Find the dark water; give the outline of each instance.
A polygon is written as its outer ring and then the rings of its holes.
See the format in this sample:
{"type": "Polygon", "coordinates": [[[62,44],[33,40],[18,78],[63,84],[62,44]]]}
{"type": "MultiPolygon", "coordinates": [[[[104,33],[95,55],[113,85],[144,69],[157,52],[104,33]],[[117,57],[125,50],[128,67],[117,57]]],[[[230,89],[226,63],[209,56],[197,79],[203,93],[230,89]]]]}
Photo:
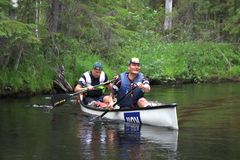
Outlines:
{"type": "Polygon", "coordinates": [[[223,84],[213,84],[187,85],[171,87],[153,86],[151,94],[146,95],[148,99],[161,102],[176,102],[178,106],[179,131],[174,131],[156,127],[125,124],[120,122],[104,120],[100,121],[90,122],[90,117],[81,112],[79,107],[70,103],[64,105],[53,109],[48,105],[48,97],[37,97],[21,99],[0,99],[0,160],[36,160],[49,159],[53,160],[58,159],[64,160],[95,159],[111,159],[115,160],[119,159],[144,159],[193,160],[197,159],[210,160],[234,160],[240,159],[240,83],[225,83],[223,84]],[[40,106],[32,104],[42,104],[40,106]]]}

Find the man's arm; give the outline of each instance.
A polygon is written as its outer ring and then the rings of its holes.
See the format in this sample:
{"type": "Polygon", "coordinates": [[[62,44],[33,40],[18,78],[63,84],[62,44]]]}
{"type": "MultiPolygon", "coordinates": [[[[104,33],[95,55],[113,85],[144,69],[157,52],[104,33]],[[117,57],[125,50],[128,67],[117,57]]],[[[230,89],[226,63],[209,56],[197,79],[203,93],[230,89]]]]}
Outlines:
{"type": "Polygon", "coordinates": [[[150,92],[151,89],[150,84],[148,80],[149,79],[143,78],[142,82],[138,82],[137,85],[137,87],[143,90],[143,92],[148,93],[146,92],[150,92]]]}
{"type": "Polygon", "coordinates": [[[109,102],[109,106],[110,110],[114,108],[113,107],[114,103],[116,103],[116,99],[115,96],[119,89],[120,85],[121,85],[119,76],[117,76],[116,75],[115,80],[113,84],[111,84],[111,89],[109,102]]]}
{"type": "Polygon", "coordinates": [[[82,91],[86,88],[81,87],[83,86],[79,84],[77,84],[74,90],[74,92],[77,92],[82,91]]]}

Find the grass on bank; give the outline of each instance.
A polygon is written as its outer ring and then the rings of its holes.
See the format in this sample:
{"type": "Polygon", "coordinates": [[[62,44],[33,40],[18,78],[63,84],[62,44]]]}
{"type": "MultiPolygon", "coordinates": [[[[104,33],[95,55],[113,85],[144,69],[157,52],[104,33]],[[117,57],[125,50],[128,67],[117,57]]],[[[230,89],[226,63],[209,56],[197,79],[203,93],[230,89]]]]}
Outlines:
{"type": "Polygon", "coordinates": [[[239,48],[231,44],[225,43],[198,42],[186,42],[166,43],[162,43],[155,41],[151,41],[142,39],[141,43],[132,42],[130,41],[126,47],[119,50],[119,55],[126,53],[131,53],[125,59],[125,60],[130,57],[139,57],[141,61],[142,65],[142,70],[150,79],[154,80],[158,80],[166,82],[180,80],[192,80],[196,82],[202,82],[217,78],[218,79],[225,79],[232,78],[240,76],[240,55],[239,48]]]}
{"type": "Polygon", "coordinates": [[[89,54],[88,52],[80,50],[76,50],[67,54],[63,54],[58,58],[47,59],[42,55],[30,55],[22,60],[17,71],[10,69],[0,69],[0,85],[1,93],[13,93],[21,91],[28,91],[35,92],[50,91],[52,87],[52,82],[57,70],[58,66],[62,64],[65,66],[66,79],[74,86],[82,74],[86,71],[91,69],[94,62],[98,61],[104,64],[104,70],[108,75],[110,80],[114,76],[122,72],[127,70],[127,64],[130,57],[139,57],[141,62],[142,72],[151,80],[157,80],[162,83],[175,82],[181,80],[192,80],[195,82],[202,82],[207,81],[212,78],[216,78],[221,79],[239,77],[240,75],[240,55],[239,49],[232,45],[224,43],[220,44],[212,43],[194,43],[190,42],[182,43],[165,43],[146,40],[142,40],[136,41],[129,41],[122,47],[117,48],[114,56],[102,57],[96,54],[89,54]]]}

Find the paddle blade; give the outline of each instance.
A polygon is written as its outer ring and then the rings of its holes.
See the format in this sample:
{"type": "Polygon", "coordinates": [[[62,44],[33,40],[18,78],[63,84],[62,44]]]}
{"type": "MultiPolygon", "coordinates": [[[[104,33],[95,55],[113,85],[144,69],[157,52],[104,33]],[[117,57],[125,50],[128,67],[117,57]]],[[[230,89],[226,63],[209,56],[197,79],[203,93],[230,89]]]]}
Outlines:
{"type": "Polygon", "coordinates": [[[51,103],[53,107],[54,107],[64,104],[70,96],[67,94],[59,94],[57,95],[53,95],[51,98],[51,103]]]}

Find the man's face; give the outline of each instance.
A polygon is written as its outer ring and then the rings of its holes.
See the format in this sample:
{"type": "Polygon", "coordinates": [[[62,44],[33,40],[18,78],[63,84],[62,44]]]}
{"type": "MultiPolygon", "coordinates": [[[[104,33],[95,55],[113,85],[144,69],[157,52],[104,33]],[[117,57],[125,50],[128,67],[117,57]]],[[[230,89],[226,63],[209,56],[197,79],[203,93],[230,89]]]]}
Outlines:
{"type": "Polygon", "coordinates": [[[95,69],[95,67],[92,71],[92,75],[96,78],[99,78],[101,73],[101,70],[99,69],[95,69]]]}
{"type": "Polygon", "coordinates": [[[138,74],[140,71],[140,64],[138,63],[131,63],[131,65],[130,63],[128,67],[129,73],[134,74],[138,74]]]}

